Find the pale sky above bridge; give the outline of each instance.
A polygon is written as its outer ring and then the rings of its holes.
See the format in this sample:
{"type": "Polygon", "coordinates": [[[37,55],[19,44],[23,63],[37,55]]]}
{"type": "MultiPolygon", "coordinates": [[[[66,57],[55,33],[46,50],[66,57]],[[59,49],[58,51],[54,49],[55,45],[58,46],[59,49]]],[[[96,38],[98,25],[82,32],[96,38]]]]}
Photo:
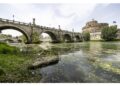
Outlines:
{"type": "MultiPolygon", "coordinates": [[[[1,18],[10,19],[12,20],[13,18],[13,13],[14,15],[14,19],[17,21],[25,22],[27,23],[32,22],[32,18],[36,18],[36,24],[44,26],[54,27],[58,28],[58,25],[61,25],[61,29],[72,31],[73,27],[75,32],[80,32],[83,26],[85,26],[86,22],[92,20],[90,19],[94,19],[98,21],[99,22],[105,22],[111,24],[113,24],[113,21],[116,21],[118,26],[120,26],[120,4],[98,4],[94,3],[89,4],[85,3],[85,4],[80,3],[76,4],[74,3],[64,4],[66,3],[61,4],[53,3],[55,4],[49,3],[50,4],[44,3],[46,4],[38,3],[36,4],[0,4],[0,16],[1,18]]],[[[15,36],[19,34],[20,33],[12,32],[14,35],[15,36]]],[[[11,33],[11,31],[4,31],[4,33],[11,33]]]]}

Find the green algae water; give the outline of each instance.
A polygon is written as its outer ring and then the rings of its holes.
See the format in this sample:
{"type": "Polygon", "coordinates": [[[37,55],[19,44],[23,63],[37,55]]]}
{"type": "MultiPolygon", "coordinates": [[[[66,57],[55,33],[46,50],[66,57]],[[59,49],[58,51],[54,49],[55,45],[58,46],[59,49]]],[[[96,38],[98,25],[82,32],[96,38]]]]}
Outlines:
{"type": "Polygon", "coordinates": [[[110,82],[108,83],[113,82],[120,83],[120,42],[83,42],[79,43],[70,43],[56,44],[52,44],[51,49],[54,45],[55,46],[58,48],[56,51],[57,52],[60,59],[60,60],[57,64],[48,66],[43,68],[40,68],[39,70],[42,75],[42,80],[41,78],[40,82],[48,82],[52,83],[57,82],[70,82],[74,83],[74,82],[78,83],[82,83],[93,82],[99,83],[104,82],[102,83],[110,82]],[[69,47],[69,50],[64,50],[62,49],[66,47],[69,47]]]}

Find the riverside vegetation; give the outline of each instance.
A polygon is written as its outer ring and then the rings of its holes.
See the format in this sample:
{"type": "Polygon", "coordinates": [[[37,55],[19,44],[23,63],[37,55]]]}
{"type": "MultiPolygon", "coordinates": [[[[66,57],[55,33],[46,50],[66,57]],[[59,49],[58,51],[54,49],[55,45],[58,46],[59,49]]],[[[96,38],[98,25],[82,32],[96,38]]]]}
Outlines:
{"type": "Polygon", "coordinates": [[[10,46],[4,43],[0,43],[0,82],[30,82],[34,81],[34,82],[38,80],[39,79],[41,78],[31,72],[34,72],[30,70],[27,70],[27,66],[33,61],[31,60],[36,59],[31,55],[20,52],[21,51],[17,48],[12,46],[10,46]]]}
{"type": "Polygon", "coordinates": [[[71,51],[69,50],[73,48],[73,46],[66,46],[68,45],[63,46],[59,45],[61,46],[52,46],[52,48],[47,49],[43,49],[39,47],[39,46],[35,44],[36,45],[26,45],[22,50],[22,52],[20,48],[12,46],[7,45],[9,44],[4,43],[0,43],[0,82],[39,82],[41,78],[41,74],[37,71],[36,72],[37,68],[36,70],[31,70],[27,68],[38,59],[42,59],[42,60],[51,58],[53,56],[58,56],[58,54],[63,53],[65,53],[65,51],[71,51]]]}
{"type": "MultiPolygon", "coordinates": [[[[25,48],[30,50],[29,52],[28,50],[26,51],[20,52],[20,49],[12,46],[10,46],[4,43],[0,43],[0,82],[38,82],[41,78],[40,74],[36,72],[35,74],[34,70],[28,70],[27,67],[31,64],[33,63],[34,59],[38,58],[37,57],[35,49],[32,49],[32,47],[29,47],[25,48]]],[[[45,52],[41,54],[44,56],[47,56],[48,55],[50,51],[49,50],[47,51],[48,50],[44,51],[45,52]]],[[[41,50],[39,49],[39,51],[43,51],[41,50]]]]}

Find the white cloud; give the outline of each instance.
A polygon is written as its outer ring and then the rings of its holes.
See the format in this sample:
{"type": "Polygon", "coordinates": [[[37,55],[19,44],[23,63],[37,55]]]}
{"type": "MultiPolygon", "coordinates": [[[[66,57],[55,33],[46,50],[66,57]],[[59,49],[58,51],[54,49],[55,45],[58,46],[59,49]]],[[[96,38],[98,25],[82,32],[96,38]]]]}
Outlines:
{"type": "Polygon", "coordinates": [[[68,4],[66,5],[65,3],[63,6],[62,4],[59,8],[62,15],[63,14],[65,16],[71,15],[72,14],[76,15],[81,18],[86,16],[87,13],[91,12],[96,5],[97,4],[68,4]]]}
{"type": "MultiPolygon", "coordinates": [[[[65,29],[71,31],[72,28],[76,27],[80,27],[80,24],[77,22],[81,21],[88,16],[89,16],[89,15],[93,10],[96,5],[97,4],[62,4],[54,5],[56,4],[47,5],[43,6],[43,4],[37,4],[37,7],[36,4],[10,4],[8,8],[12,9],[8,12],[8,16],[10,13],[11,17],[13,13],[15,16],[15,20],[20,21],[28,22],[28,23],[32,21],[32,18],[36,18],[36,24],[46,26],[56,27],[57,29],[58,25],[61,25],[62,29],[65,29]]],[[[75,28],[76,31],[80,31],[80,29],[79,28],[75,28]]],[[[8,19],[10,17],[9,15],[8,19]]]]}
{"type": "MultiPolygon", "coordinates": [[[[77,27],[80,27],[80,24],[75,24],[76,22],[84,20],[84,18],[88,17],[89,15],[93,10],[96,5],[97,4],[69,4],[65,5],[62,5],[60,8],[61,14],[63,14],[65,16],[73,15],[70,17],[69,17],[68,21],[69,23],[65,26],[68,26],[72,28],[76,27],[75,25],[74,27],[74,24],[78,26],[77,27]]],[[[80,28],[76,28],[74,29],[79,29],[80,28]]],[[[80,30],[76,30],[78,31],[80,30]]]]}
{"type": "Polygon", "coordinates": [[[59,24],[60,22],[61,26],[68,25],[68,24],[70,25],[74,20],[74,22],[77,21],[73,19],[78,19],[78,20],[82,19],[90,14],[96,5],[97,4],[61,4],[57,6],[53,4],[53,5],[51,8],[48,4],[48,7],[43,8],[43,6],[41,10],[41,3],[38,7],[37,5],[36,7],[30,4],[12,4],[13,9],[17,10],[16,11],[16,19],[18,16],[19,20],[26,21],[31,21],[33,17],[35,17],[38,24],[45,25],[55,25],[56,27],[56,23],[59,24]],[[59,11],[59,14],[56,13],[56,10],[59,11]],[[58,15],[63,15],[61,16],[58,15]]]}

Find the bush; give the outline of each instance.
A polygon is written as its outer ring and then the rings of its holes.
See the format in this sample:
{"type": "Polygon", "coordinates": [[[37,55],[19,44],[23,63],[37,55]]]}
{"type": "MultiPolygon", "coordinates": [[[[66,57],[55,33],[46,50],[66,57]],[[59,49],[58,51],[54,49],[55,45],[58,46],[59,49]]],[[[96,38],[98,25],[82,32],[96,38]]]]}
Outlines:
{"type": "Polygon", "coordinates": [[[1,75],[5,74],[4,70],[0,67],[0,75],[1,75]]]}
{"type": "Polygon", "coordinates": [[[88,32],[83,32],[83,37],[84,41],[89,41],[90,39],[90,33],[88,32]]]}
{"type": "Polygon", "coordinates": [[[18,49],[16,47],[10,46],[5,43],[0,43],[0,53],[3,54],[14,54],[18,52],[18,49]]]}
{"type": "Polygon", "coordinates": [[[32,42],[36,44],[39,44],[40,42],[39,34],[37,32],[33,32],[35,33],[32,33],[32,42]]]}
{"type": "Polygon", "coordinates": [[[101,34],[101,38],[105,40],[106,41],[110,41],[114,40],[117,36],[116,32],[117,34],[117,26],[109,26],[111,27],[107,26],[106,28],[105,26],[102,30],[101,34]]]}

